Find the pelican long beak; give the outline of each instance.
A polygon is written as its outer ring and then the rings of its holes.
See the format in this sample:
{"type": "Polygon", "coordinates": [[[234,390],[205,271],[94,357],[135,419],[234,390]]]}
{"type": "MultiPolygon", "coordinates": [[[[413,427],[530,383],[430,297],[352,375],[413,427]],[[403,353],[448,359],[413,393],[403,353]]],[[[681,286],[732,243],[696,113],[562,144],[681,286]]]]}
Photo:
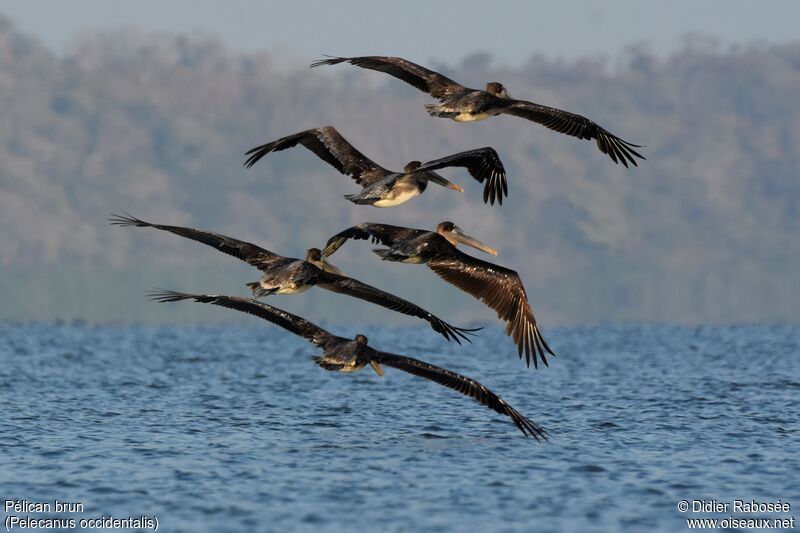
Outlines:
{"type": "Polygon", "coordinates": [[[369,363],[373,370],[377,373],[379,377],[383,378],[384,376],[384,371],[380,364],[373,360],[370,360],[369,363]]]}
{"type": "Polygon", "coordinates": [[[434,172],[429,172],[425,174],[429,181],[450,189],[452,189],[460,192],[464,192],[464,189],[460,186],[454,183],[453,183],[434,172]]]}
{"type": "Polygon", "coordinates": [[[472,237],[456,226],[451,232],[452,238],[458,242],[472,247],[495,256],[497,255],[497,251],[478,240],[472,237]]]}
{"type": "Polygon", "coordinates": [[[324,271],[336,274],[342,276],[346,277],[346,274],[341,270],[324,259],[321,260],[322,268],[324,271]]]}

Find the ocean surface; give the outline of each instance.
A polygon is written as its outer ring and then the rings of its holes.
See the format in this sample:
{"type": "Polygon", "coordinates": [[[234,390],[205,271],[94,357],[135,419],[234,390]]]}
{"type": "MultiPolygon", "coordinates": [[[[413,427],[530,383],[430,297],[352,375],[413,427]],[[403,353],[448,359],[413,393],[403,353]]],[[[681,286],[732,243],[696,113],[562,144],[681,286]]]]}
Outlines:
{"type": "Polygon", "coordinates": [[[318,349],[275,327],[254,322],[253,327],[120,327],[80,325],[0,325],[0,493],[6,522],[11,518],[157,518],[160,532],[345,531],[553,531],[688,531],[687,518],[800,518],[800,326],[544,328],[545,337],[558,354],[546,369],[526,369],[499,324],[489,324],[469,346],[450,345],[425,328],[331,327],[335,333],[348,337],[361,330],[375,347],[423,359],[477,379],[551,433],[546,444],[523,437],[510,420],[449,389],[390,368],[382,380],[368,368],[354,375],[328,372],[311,363],[318,349]],[[681,500],[731,503],[735,500],[790,503],[789,513],[679,512],[681,500]],[[37,512],[30,505],[60,501],[83,511],[37,512]],[[16,501],[23,511],[6,508],[5,500],[16,501]]]}

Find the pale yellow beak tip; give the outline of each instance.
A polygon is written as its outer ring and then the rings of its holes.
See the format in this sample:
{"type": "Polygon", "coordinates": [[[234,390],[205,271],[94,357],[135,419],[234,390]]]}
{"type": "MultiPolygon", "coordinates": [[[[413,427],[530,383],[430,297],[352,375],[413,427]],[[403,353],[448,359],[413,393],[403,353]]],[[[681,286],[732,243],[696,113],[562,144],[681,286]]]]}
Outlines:
{"type": "Polygon", "coordinates": [[[380,365],[380,364],[374,361],[370,361],[369,364],[380,378],[384,378],[384,373],[383,369],[380,365]]]}

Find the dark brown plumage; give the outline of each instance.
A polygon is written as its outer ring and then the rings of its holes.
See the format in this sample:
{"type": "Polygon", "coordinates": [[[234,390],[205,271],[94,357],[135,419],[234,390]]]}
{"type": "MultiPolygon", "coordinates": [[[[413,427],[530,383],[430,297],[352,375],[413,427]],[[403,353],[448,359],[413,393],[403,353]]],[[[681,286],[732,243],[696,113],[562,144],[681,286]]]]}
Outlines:
{"type": "Polygon", "coordinates": [[[436,382],[472,398],[500,414],[508,416],[521,432],[538,440],[545,440],[547,434],[545,430],[520,413],[493,392],[477,381],[462,375],[410,357],[379,351],[368,346],[368,338],[359,334],[352,340],[336,336],[300,317],[252,299],[208,294],[190,294],[171,291],[155,290],[150,296],[158,302],[173,302],[188,300],[216,305],[248,313],[266,320],[308,340],[324,350],[322,356],[314,358],[318,365],[327,370],[346,372],[355,372],[369,365],[381,376],[383,376],[382,364],[436,382]]]}
{"type": "Polygon", "coordinates": [[[420,318],[429,322],[432,329],[449,340],[454,340],[460,344],[460,339],[469,340],[467,335],[478,330],[454,327],[413,303],[349,277],[325,270],[308,261],[280,256],[251,243],[214,233],[191,228],[150,223],[131,216],[111,215],[110,224],[119,226],[150,227],[171,233],[200,242],[248,263],[262,271],[263,275],[261,281],[248,284],[255,296],[260,297],[275,294],[296,294],[314,286],[370,302],[400,313],[420,318]]]}
{"type": "Polygon", "coordinates": [[[555,355],[543,338],[533,314],[524,286],[517,272],[482,260],[464,253],[455,247],[457,243],[464,243],[490,253],[494,251],[465,234],[451,222],[443,222],[438,225],[436,232],[372,223],[364,223],[349,228],[330,238],[322,254],[330,256],[348,239],[371,239],[389,248],[373,250],[384,260],[411,263],[424,263],[445,281],[472,295],[497,312],[499,318],[506,322],[506,334],[511,336],[517,346],[520,359],[524,351],[527,367],[532,362],[537,367],[537,353],[543,364],[548,365],[545,352],[555,355]]]}
{"type": "Polygon", "coordinates": [[[425,106],[431,116],[452,119],[461,122],[479,121],[500,114],[507,114],[531,120],[560,133],[586,140],[595,139],[599,149],[614,161],[628,167],[628,163],[638,166],[635,158],[646,159],[634,149],[641,148],[614,135],[584,116],[526,101],[511,98],[503,85],[497,82],[488,83],[485,91],[468,88],[440,74],[398,57],[376,56],[357,57],[333,57],[312,62],[311,67],[333,65],[344,62],[363,68],[386,73],[430,94],[439,100],[441,104],[425,106]]]}
{"type": "Polygon", "coordinates": [[[451,189],[463,190],[432,171],[450,167],[464,167],[478,183],[485,183],[483,196],[485,202],[493,205],[496,198],[501,205],[503,197],[508,194],[505,170],[495,150],[490,147],[469,150],[424,163],[416,161],[409,163],[403,172],[394,172],[383,167],[368,158],[354,147],[332,125],[302,131],[256,147],[248,151],[245,166],[249,168],[269,153],[280,151],[300,145],[304,146],[343,174],[352,177],[363,189],[359,194],[345,196],[353,202],[381,207],[395,206],[425,191],[428,180],[451,189]],[[401,189],[408,189],[412,194],[396,199],[401,189]]]}
{"type": "Polygon", "coordinates": [[[359,57],[330,57],[312,62],[311,68],[326,65],[333,65],[346,62],[358,67],[386,73],[407,83],[422,91],[430,94],[434,97],[440,99],[462,92],[465,87],[441,74],[399,57],[379,56],[361,56],[359,57]]]}

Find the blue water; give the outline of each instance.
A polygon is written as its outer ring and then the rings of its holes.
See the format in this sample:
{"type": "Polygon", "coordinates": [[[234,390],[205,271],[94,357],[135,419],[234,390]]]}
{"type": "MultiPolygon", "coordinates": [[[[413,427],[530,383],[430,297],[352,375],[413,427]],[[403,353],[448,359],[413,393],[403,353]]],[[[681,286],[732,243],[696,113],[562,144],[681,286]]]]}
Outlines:
{"type": "MultiPolygon", "coordinates": [[[[327,372],[311,364],[316,348],[274,327],[254,322],[254,327],[97,327],[77,325],[0,325],[0,499],[81,502],[84,513],[27,513],[32,516],[93,517],[158,516],[160,532],[328,531],[687,531],[685,519],[715,515],[677,511],[678,501],[695,499],[789,501],[793,511],[772,517],[800,516],[800,327],[614,327],[545,329],[545,336],[559,355],[546,370],[526,370],[500,327],[487,327],[470,347],[448,345],[426,329],[365,329],[371,345],[424,359],[478,379],[552,434],[545,444],[524,438],[509,420],[448,389],[389,368],[383,381],[369,369],[350,375],[327,372]]],[[[355,329],[337,326],[333,331],[350,336],[355,329]]]]}

